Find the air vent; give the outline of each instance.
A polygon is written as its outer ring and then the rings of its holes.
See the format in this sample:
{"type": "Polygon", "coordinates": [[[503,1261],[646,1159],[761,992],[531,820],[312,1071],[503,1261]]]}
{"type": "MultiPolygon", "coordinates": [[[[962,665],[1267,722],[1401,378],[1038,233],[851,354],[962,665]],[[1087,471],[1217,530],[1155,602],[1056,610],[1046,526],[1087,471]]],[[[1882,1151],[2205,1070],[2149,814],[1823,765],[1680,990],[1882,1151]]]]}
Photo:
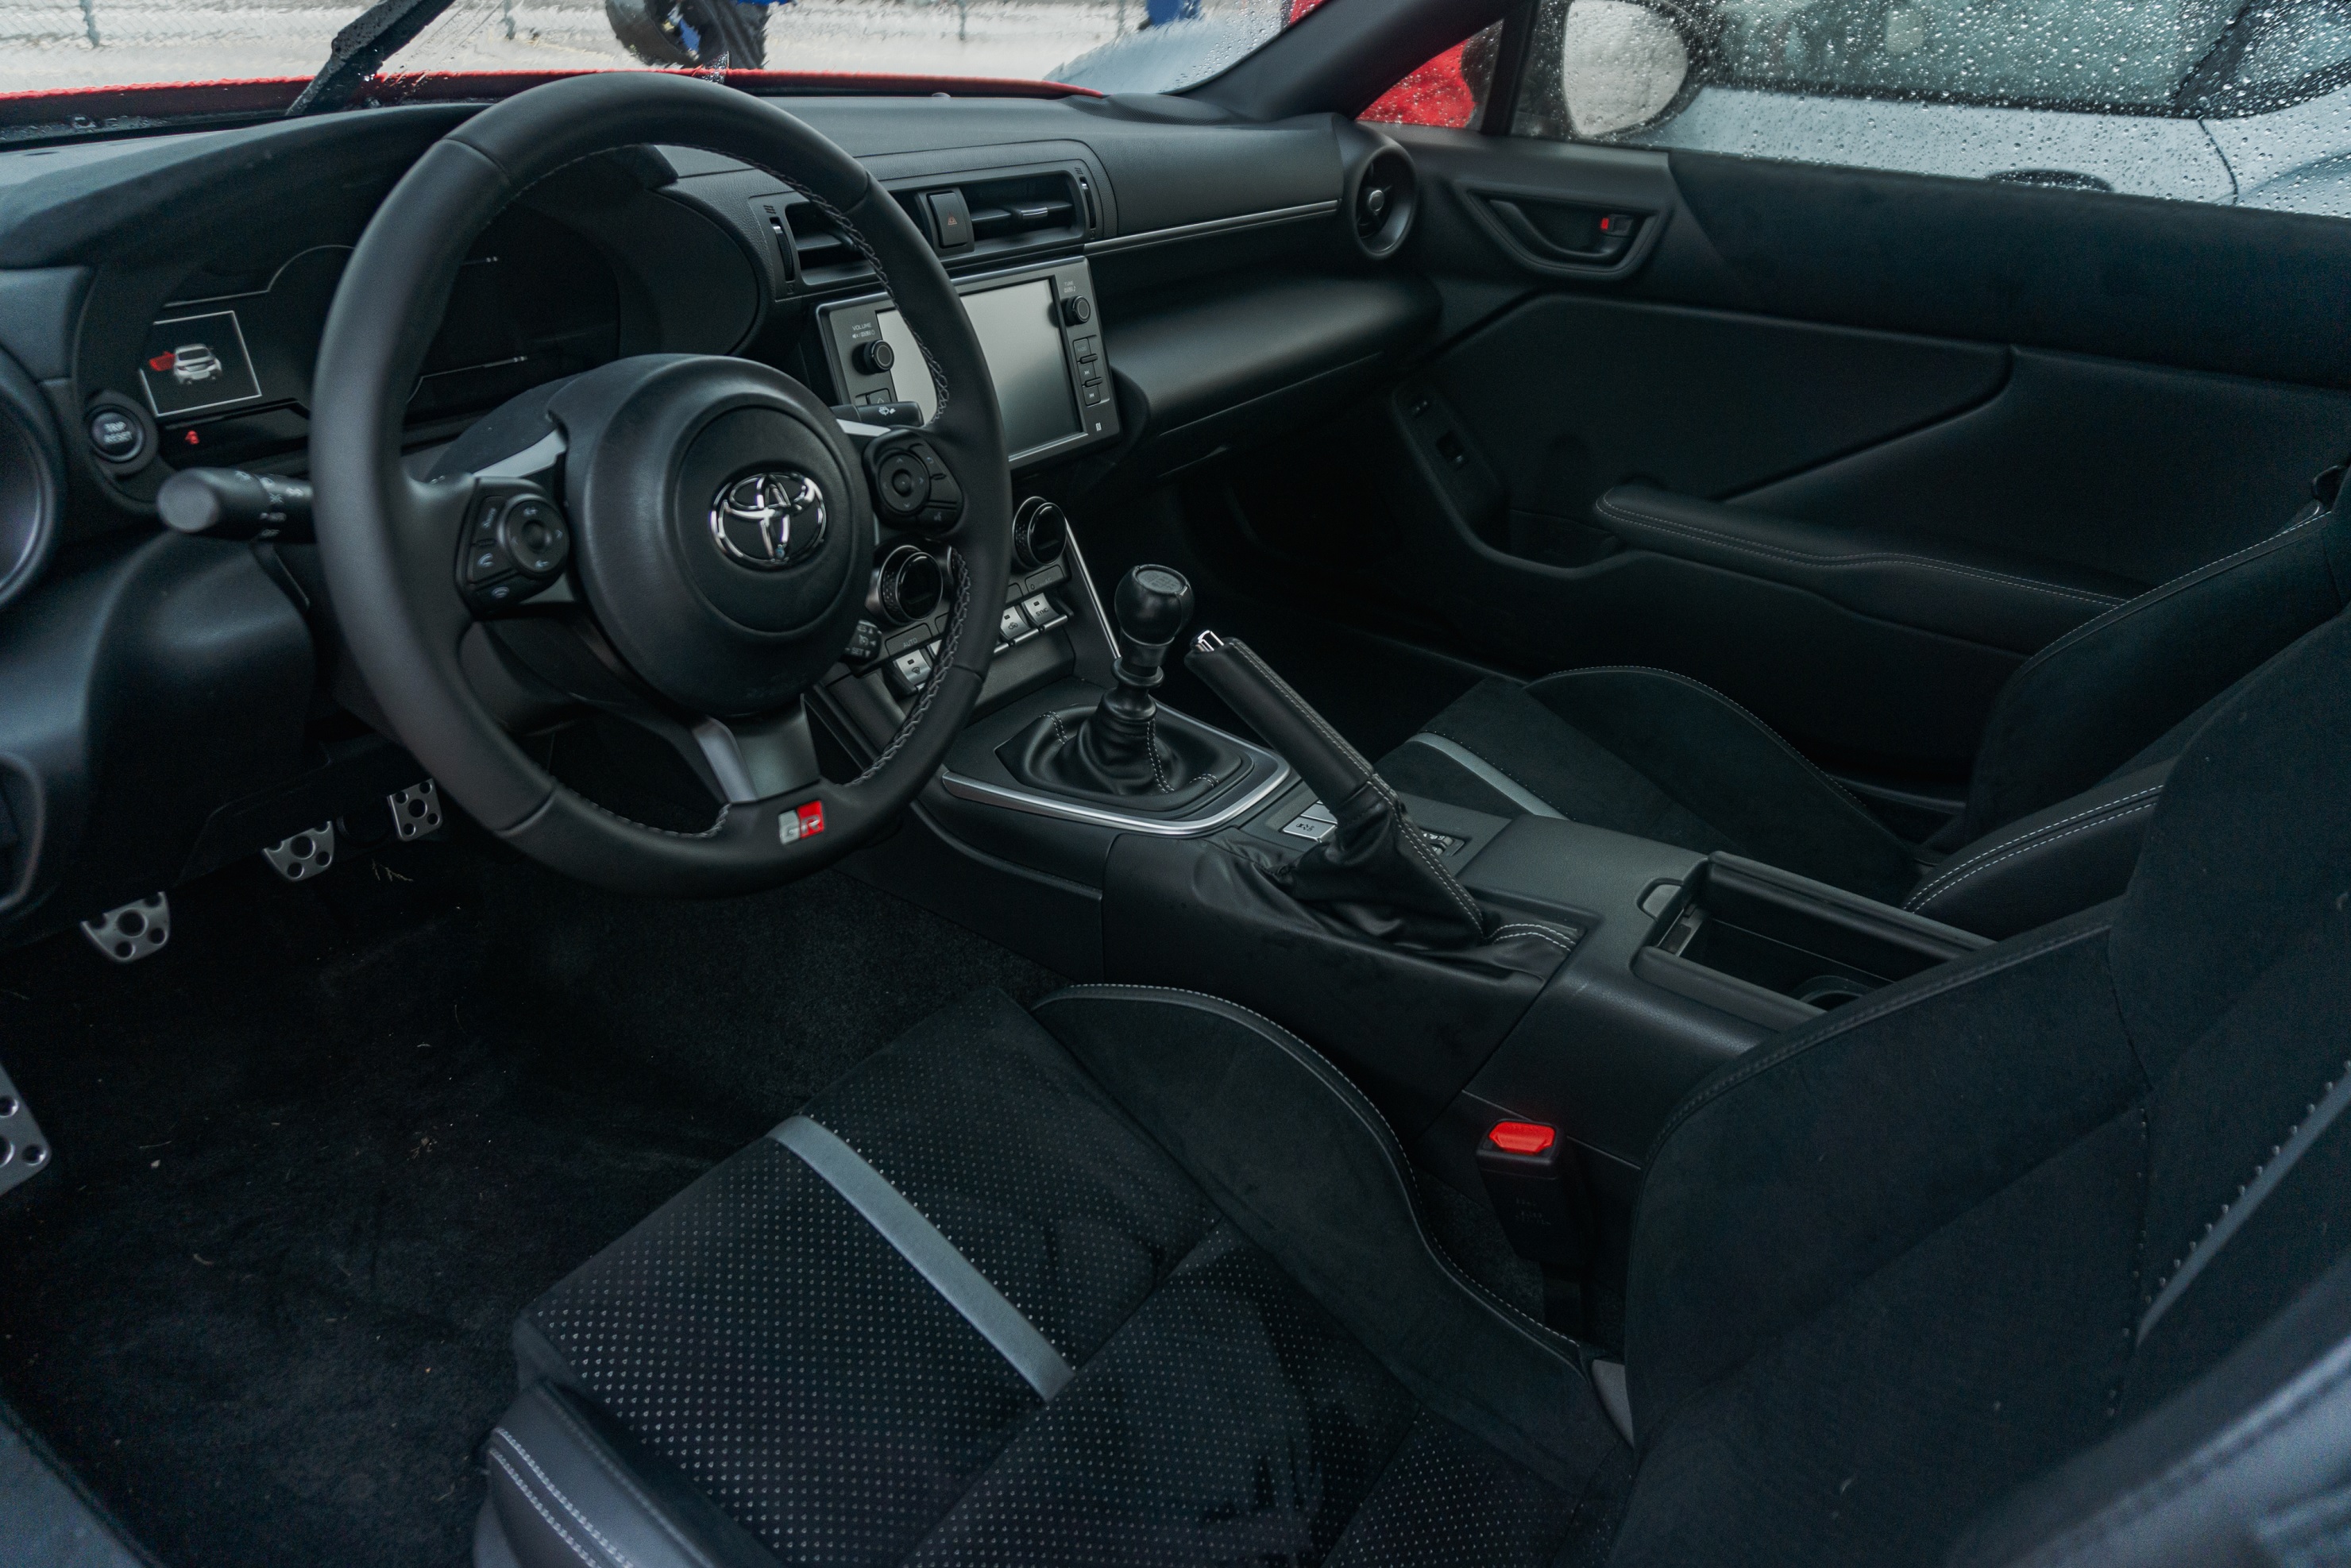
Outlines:
{"type": "Polygon", "coordinates": [[[956,263],[977,256],[998,257],[1019,252],[1081,244],[1090,235],[1089,204],[1075,172],[1053,169],[1035,173],[969,180],[949,187],[922,186],[893,192],[918,225],[938,244],[930,215],[935,196],[958,192],[968,213],[972,245],[950,253],[956,263]]]}
{"type": "Polygon", "coordinates": [[[790,237],[795,275],[805,284],[816,287],[870,276],[872,269],[848,237],[813,205],[804,201],[785,207],[782,216],[790,237]]]}

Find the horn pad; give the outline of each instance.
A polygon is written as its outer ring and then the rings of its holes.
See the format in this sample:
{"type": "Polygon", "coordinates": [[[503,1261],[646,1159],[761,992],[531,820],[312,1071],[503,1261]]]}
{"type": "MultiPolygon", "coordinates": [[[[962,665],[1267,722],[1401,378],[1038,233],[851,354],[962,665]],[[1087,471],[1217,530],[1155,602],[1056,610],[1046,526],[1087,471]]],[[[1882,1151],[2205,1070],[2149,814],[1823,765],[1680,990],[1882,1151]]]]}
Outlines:
{"type": "Polygon", "coordinates": [[[703,356],[643,356],[583,374],[552,399],[548,411],[567,434],[565,485],[584,591],[606,638],[633,671],[664,697],[693,713],[730,718],[785,707],[839,658],[859,615],[876,533],[860,468],[830,411],[796,381],[751,361],[703,356]]]}

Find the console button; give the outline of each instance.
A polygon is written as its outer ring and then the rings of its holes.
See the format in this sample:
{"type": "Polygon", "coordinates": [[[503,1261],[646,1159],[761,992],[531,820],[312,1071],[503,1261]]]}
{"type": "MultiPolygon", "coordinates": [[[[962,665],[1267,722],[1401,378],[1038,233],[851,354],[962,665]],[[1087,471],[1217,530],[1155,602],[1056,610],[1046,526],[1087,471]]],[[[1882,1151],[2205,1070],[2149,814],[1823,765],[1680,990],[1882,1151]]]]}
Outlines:
{"type": "Polygon", "coordinates": [[[122,410],[101,406],[89,415],[87,428],[89,443],[101,457],[111,463],[127,464],[142,455],[146,440],[143,429],[137,420],[122,410]]]}
{"type": "Polygon", "coordinates": [[[927,682],[933,672],[932,659],[927,652],[918,648],[900,655],[892,662],[890,668],[906,692],[917,690],[927,682]]]}
{"type": "Polygon", "coordinates": [[[1033,626],[1041,631],[1061,623],[1069,618],[1061,612],[1044,593],[1037,593],[1024,601],[1020,608],[1033,626]]]}
{"type": "Polygon", "coordinates": [[[971,218],[966,199],[960,189],[928,193],[925,198],[935,246],[940,252],[958,251],[968,247],[973,242],[971,218]]]}
{"type": "Polygon", "coordinates": [[[1000,642],[1007,644],[1016,643],[1034,634],[1034,630],[1018,606],[1008,606],[1001,612],[998,633],[1000,642]]]}

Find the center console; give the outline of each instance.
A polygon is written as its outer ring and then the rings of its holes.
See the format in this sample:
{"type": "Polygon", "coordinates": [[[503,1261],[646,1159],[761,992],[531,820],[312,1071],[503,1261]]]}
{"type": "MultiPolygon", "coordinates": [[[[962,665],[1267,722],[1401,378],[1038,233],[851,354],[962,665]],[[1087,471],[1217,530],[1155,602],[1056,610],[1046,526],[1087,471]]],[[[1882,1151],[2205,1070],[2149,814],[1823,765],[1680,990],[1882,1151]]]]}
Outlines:
{"type": "MultiPolygon", "coordinates": [[[[1703,1077],[1775,1034],[1989,944],[1972,935],[1733,854],[1708,855],[1551,816],[1497,817],[1396,793],[1253,652],[1210,633],[1185,640],[1192,591],[1180,574],[1147,565],[1097,583],[1069,517],[1048,495],[1029,495],[1017,509],[1013,577],[994,618],[998,654],[972,719],[897,834],[852,865],[1071,977],[1197,988],[1258,1009],[1326,1052],[1373,1097],[1418,1161],[1463,1192],[1496,1191],[1498,1157],[1520,1195],[1555,1181],[1559,1156],[1492,1147],[1505,1124],[1573,1155],[1579,1188],[1627,1215],[1647,1150],[1673,1108],[1703,1077]],[[1240,735],[1161,702],[1164,666],[1179,656],[1242,719],[1240,735]]],[[[1084,262],[1069,261],[958,281],[997,379],[1017,472],[1033,473],[1118,431],[1084,262]]],[[[948,561],[919,536],[883,533],[863,624],[815,698],[829,727],[862,765],[891,742],[938,662],[948,561]]],[[[848,418],[911,423],[937,404],[923,353],[884,297],[825,307],[822,335],[848,418]]]]}

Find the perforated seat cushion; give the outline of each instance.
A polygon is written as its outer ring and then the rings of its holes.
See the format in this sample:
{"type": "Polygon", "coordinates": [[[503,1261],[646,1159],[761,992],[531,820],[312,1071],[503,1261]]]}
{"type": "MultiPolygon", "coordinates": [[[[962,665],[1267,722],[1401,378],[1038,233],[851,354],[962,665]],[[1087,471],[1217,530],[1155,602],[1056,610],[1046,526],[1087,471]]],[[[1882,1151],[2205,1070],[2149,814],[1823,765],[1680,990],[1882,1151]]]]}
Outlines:
{"type": "MultiPolygon", "coordinates": [[[[1585,1443],[1579,1461],[1524,1463],[1429,1407],[1261,1248],[1029,1018],[998,993],[982,993],[928,1021],[807,1108],[904,1195],[1059,1352],[1075,1374],[1049,1403],[801,1156],[769,1138],[729,1159],[557,1287],[529,1310],[517,1332],[526,1384],[540,1377],[584,1394],[784,1563],[1551,1563],[1578,1534],[1604,1542],[1622,1468],[1609,1442],[1585,1443]]],[[[1589,1399],[1563,1353],[1558,1397],[1589,1399]]]]}

